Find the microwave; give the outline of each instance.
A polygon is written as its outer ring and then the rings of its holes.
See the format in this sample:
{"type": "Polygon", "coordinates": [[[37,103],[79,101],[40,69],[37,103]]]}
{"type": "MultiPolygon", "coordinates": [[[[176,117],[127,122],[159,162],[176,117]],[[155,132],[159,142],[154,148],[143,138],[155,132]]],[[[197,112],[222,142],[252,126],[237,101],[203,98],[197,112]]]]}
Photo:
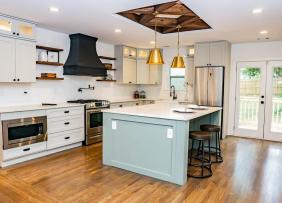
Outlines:
{"type": "Polygon", "coordinates": [[[39,117],[35,117],[16,119],[10,120],[6,120],[2,121],[2,129],[3,143],[3,147],[4,149],[8,149],[22,146],[29,145],[35,143],[42,142],[47,140],[47,118],[46,116],[43,116],[39,117]]]}

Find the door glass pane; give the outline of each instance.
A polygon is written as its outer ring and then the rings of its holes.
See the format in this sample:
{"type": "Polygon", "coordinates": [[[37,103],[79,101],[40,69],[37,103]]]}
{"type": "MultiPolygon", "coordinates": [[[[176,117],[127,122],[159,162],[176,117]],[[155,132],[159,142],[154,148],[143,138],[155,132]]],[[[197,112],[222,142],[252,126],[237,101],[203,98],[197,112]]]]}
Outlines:
{"type": "Polygon", "coordinates": [[[12,28],[12,23],[10,21],[2,19],[0,19],[0,30],[8,32],[11,32],[12,28]]]}
{"type": "Polygon", "coordinates": [[[274,132],[282,132],[282,67],[275,67],[273,70],[273,76],[272,87],[272,114],[271,131],[274,132]]]}
{"type": "Polygon", "coordinates": [[[33,27],[29,25],[22,24],[20,25],[19,26],[19,31],[21,35],[29,36],[32,37],[33,35],[33,27]]]}
{"type": "Polygon", "coordinates": [[[238,128],[254,130],[258,130],[258,119],[259,107],[260,85],[261,72],[260,68],[251,67],[247,67],[245,68],[241,68],[240,70],[239,103],[239,117],[238,128]]]}

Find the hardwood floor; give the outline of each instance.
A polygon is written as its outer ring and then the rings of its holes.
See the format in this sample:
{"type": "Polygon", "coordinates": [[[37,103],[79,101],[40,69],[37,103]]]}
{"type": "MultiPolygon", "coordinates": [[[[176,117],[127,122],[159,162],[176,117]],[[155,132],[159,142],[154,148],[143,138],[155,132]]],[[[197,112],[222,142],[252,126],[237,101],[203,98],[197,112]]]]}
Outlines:
{"type": "Polygon", "coordinates": [[[202,202],[231,202],[249,202],[253,203],[257,202],[274,203],[282,202],[282,143],[276,143],[265,141],[253,140],[240,138],[228,137],[223,141],[224,163],[213,165],[213,177],[206,179],[188,179],[188,183],[184,186],[179,186],[115,168],[104,166],[102,164],[101,144],[78,148],[3,169],[0,169],[0,202],[6,203],[13,202],[110,202],[128,202],[132,203],[139,202],[189,202],[193,203],[202,202]]]}

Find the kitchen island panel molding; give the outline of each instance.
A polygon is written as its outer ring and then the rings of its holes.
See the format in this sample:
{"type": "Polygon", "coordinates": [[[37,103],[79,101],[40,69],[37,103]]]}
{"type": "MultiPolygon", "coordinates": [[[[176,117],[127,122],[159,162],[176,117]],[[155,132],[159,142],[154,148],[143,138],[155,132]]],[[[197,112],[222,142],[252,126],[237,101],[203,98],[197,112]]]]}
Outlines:
{"type": "Polygon", "coordinates": [[[104,124],[103,128],[104,132],[103,143],[103,164],[113,166],[163,180],[182,185],[187,181],[187,177],[186,173],[187,169],[188,147],[188,133],[189,125],[184,121],[175,121],[163,119],[139,117],[140,116],[131,116],[118,114],[104,113],[104,124]],[[116,129],[112,129],[113,126],[112,122],[116,122],[116,129]],[[172,129],[172,138],[167,132],[172,129]]]}

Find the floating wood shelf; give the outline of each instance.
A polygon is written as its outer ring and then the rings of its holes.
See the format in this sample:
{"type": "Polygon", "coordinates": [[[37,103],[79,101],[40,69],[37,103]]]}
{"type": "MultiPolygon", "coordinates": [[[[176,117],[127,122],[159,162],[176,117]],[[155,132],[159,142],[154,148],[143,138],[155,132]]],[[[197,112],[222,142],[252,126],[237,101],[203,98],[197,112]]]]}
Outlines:
{"type": "Polygon", "coordinates": [[[106,82],[116,82],[116,80],[99,80],[101,79],[95,81],[106,82]]]}
{"type": "Polygon", "coordinates": [[[64,78],[54,78],[48,77],[50,78],[46,77],[36,77],[37,80],[64,80],[64,78]]]}
{"type": "Polygon", "coordinates": [[[36,64],[46,65],[57,66],[62,66],[65,64],[61,63],[55,62],[39,61],[36,61],[36,64]]]}
{"type": "Polygon", "coordinates": [[[118,69],[105,69],[108,71],[116,71],[118,69]]]}
{"type": "Polygon", "coordinates": [[[37,45],[36,46],[37,49],[41,49],[49,51],[59,52],[64,51],[64,49],[49,47],[37,45]]]}
{"type": "Polygon", "coordinates": [[[104,56],[99,56],[100,59],[112,60],[116,60],[116,58],[104,56]]]}

